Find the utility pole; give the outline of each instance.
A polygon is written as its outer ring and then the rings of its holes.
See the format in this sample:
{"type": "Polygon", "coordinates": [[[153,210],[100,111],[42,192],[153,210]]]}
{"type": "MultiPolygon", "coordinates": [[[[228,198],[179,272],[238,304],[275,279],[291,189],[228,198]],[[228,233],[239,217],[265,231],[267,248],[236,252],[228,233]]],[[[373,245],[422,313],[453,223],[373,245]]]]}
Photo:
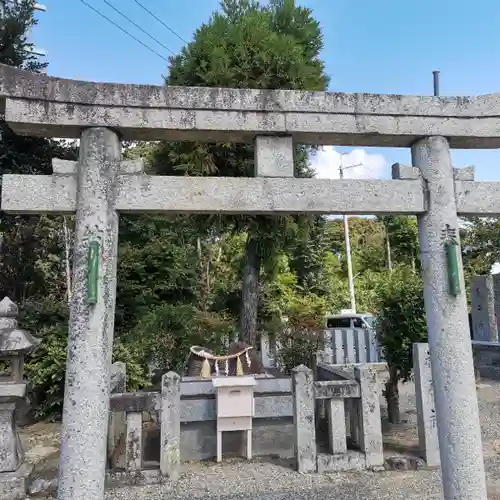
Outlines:
{"type": "MultiPolygon", "coordinates": [[[[355,314],[356,310],[356,306],[355,293],[351,251],[350,241],[348,220],[348,216],[344,213],[343,218],[344,233],[346,256],[348,276],[349,293],[350,299],[351,309],[355,314]]],[[[354,165],[346,166],[343,165],[343,154],[340,154],[339,176],[341,180],[344,179],[344,170],[348,168],[352,168],[362,166],[362,164],[358,164],[354,165]]]]}
{"type": "Polygon", "coordinates": [[[387,262],[388,269],[392,272],[392,260],[391,251],[390,238],[389,231],[387,225],[387,221],[383,221],[383,225],[384,227],[386,244],[387,262]]]}

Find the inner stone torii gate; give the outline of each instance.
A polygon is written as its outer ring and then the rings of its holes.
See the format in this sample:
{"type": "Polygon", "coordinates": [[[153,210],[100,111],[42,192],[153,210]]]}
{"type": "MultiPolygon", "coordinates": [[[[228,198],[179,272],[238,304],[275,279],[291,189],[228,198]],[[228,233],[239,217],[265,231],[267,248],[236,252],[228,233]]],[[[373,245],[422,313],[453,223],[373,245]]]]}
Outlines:
{"type": "Polygon", "coordinates": [[[76,213],[76,235],[62,437],[59,492],[59,500],[103,499],[109,398],[109,385],[115,301],[119,212],[290,214],[403,214],[418,216],[426,306],[445,499],[487,500],[480,429],[459,242],[457,215],[500,215],[500,182],[474,182],[472,170],[452,170],[450,148],[500,148],[500,106],[498,94],[473,98],[451,98],[285,91],[268,91],[105,84],[65,80],[0,66],[0,94],[7,122],[16,133],[48,137],[81,138],[79,162],[55,161],[53,176],[2,175],[2,210],[13,213],[76,213]],[[140,161],[121,161],[120,140],[178,140],[255,142],[256,178],[205,178],[144,176],[140,161]],[[293,179],[293,143],[411,147],[414,167],[393,167],[394,181],[293,179]],[[450,241],[457,255],[455,269],[449,269],[450,241]]]}

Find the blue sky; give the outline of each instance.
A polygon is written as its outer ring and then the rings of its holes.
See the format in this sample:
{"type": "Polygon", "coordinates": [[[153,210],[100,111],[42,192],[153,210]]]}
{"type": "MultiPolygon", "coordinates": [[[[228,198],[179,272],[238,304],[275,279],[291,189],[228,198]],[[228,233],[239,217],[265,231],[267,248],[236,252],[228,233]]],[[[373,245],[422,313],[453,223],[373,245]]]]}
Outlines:
{"type": "MultiPolygon", "coordinates": [[[[409,94],[432,94],[432,70],[441,70],[441,95],[475,95],[500,91],[500,2],[496,0],[477,0],[473,3],[462,0],[451,2],[424,0],[415,1],[389,0],[298,0],[299,4],[310,7],[323,27],[325,44],[323,55],[331,81],[331,91],[409,94]]],[[[51,75],[85,80],[161,84],[168,65],[161,57],[152,53],[94,12],[80,0],[45,0],[46,12],[39,14],[39,25],[33,29],[33,39],[36,45],[46,50],[51,75]]],[[[183,38],[189,41],[194,30],[205,21],[218,6],[218,0],[139,0],[183,38]]],[[[178,52],[183,42],[148,14],[133,0],[108,0],[173,52],[178,52]]],[[[356,175],[386,176],[390,165],[395,162],[409,163],[410,157],[408,149],[369,148],[365,154],[359,151],[349,156],[353,163],[364,157],[365,169],[356,175]]],[[[475,165],[477,180],[500,180],[500,154],[495,150],[454,150],[453,159],[456,166],[475,165]]],[[[166,60],[171,54],[117,14],[104,0],[84,0],[161,54],[166,60]]],[[[339,159],[337,154],[327,150],[319,160],[323,168],[339,159]]],[[[339,148],[344,153],[350,148],[339,148]]]]}

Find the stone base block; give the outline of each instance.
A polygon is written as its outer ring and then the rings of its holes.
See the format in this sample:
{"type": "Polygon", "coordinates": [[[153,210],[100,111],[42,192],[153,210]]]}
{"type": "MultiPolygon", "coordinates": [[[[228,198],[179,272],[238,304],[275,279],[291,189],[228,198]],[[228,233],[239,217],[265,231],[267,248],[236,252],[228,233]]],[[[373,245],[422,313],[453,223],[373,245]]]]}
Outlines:
{"type": "Polygon", "coordinates": [[[159,484],[164,484],[173,483],[170,479],[161,475],[160,470],[156,469],[148,470],[145,469],[140,471],[126,472],[115,471],[107,472],[106,479],[106,486],[110,488],[117,488],[127,486],[147,486],[159,484]]]}
{"type": "Polygon", "coordinates": [[[15,472],[6,472],[0,473],[0,499],[5,500],[23,500],[26,498],[33,466],[28,464],[22,464],[15,472]]]}
{"type": "Polygon", "coordinates": [[[402,470],[404,471],[409,470],[419,470],[425,468],[437,468],[435,467],[426,467],[425,461],[418,457],[406,456],[395,456],[391,457],[386,457],[384,465],[385,470],[393,470],[391,471],[402,470]]]}
{"type": "Polygon", "coordinates": [[[319,473],[340,472],[356,470],[362,470],[366,468],[366,462],[364,454],[356,451],[349,450],[345,453],[333,454],[318,454],[317,459],[317,472],[319,473]]]}

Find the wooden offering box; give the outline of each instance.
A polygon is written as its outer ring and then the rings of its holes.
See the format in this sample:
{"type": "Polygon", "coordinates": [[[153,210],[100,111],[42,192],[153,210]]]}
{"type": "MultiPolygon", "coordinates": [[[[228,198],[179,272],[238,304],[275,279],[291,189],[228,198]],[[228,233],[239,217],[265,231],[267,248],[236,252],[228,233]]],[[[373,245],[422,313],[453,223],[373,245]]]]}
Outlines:
{"type": "Polygon", "coordinates": [[[246,431],[247,443],[247,459],[252,459],[252,420],[255,412],[254,407],[254,389],[256,382],[255,377],[245,376],[230,376],[226,377],[222,376],[213,379],[213,384],[216,390],[217,435],[217,462],[222,461],[222,432],[229,431],[246,431]]]}

